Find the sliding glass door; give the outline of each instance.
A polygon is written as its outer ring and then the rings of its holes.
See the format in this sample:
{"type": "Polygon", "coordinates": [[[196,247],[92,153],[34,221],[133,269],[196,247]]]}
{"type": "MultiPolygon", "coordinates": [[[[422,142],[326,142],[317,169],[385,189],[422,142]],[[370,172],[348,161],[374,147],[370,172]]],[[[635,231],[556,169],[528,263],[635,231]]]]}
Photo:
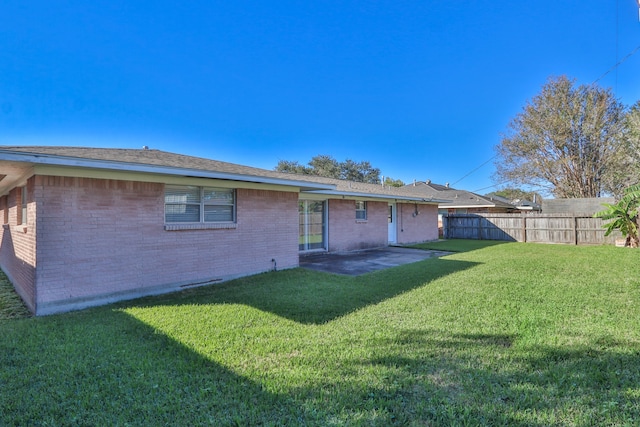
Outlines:
{"type": "Polygon", "coordinates": [[[325,211],[326,201],[299,200],[299,250],[304,251],[316,249],[326,249],[326,213],[325,211]]]}

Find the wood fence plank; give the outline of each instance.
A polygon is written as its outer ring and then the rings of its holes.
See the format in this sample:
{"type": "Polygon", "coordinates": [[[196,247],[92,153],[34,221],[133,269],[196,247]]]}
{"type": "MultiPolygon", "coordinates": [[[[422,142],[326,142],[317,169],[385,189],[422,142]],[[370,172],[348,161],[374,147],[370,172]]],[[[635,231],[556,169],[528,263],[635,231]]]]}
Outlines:
{"type": "Polygon", "coordinates": [[[595,218],[587,216],[578,216],[570,214],[453,214],[443,215],[444,227],[444,237],[454,239],[497,240],[527,242],[554,243],[581,245],[614,244],[616,238],[620,237],[620,233],[604,236],[605,230],[602,226],[604,222],[601,218],[595,218]]]}

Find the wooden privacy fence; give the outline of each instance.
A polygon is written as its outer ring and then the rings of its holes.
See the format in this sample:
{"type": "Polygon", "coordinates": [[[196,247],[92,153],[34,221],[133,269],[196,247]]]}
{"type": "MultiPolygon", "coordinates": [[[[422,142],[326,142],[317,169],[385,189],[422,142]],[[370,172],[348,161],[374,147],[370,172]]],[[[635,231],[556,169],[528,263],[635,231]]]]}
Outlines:
{"type": "Polygon", "coordinates": [[[613,233],[609,236],[604,236],[605,230],[602,226],[604,220],[585,215],[557,214],[494,214],[484,213],[482,214],[453,214],[443,215],[443,232],[444,238],[455,239],[498,240],[525,242],[572,244],[576,245],[615,244],[615,239],[620,237],[620,233],[613,233]]]}

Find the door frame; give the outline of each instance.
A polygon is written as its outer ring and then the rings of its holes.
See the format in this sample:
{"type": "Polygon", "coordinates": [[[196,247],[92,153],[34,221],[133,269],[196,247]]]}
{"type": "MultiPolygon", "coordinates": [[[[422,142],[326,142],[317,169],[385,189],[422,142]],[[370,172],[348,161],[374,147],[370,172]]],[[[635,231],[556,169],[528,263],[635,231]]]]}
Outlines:
{"type": "Polygon", "coordinates": [[[389,206],[388,221],[388,244],[397,243],[397,204],[391,202],[387,205],[389,206]]]}
{"type": "Polygon", "coordinates": [[[298,199],[299,205],[303,203],[305,215],[301,215],[299,209],[299,236],[298,234],[299,242],[299,252],[327,251],[328,246],[328,200],[308,199],[298,199]],[[308,218],[308,203],[317,203],[319,202],[323,203],[322,220],[322,247],[309,249],[310,242],[309,241],[309,223],[303,220],[308,218]],[[300,243],[300,239],[304,238],[306,242],[300,243]],[[304,245],[304,249],[300,249],[300,245],[304,245]]]}

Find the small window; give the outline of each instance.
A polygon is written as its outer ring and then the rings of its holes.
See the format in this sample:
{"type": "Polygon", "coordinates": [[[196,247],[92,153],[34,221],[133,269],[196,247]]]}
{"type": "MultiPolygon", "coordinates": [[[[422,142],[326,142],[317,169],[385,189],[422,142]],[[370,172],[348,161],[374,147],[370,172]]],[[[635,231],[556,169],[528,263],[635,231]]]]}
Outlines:
{"type": "Polygon", "coordinates": [[[185,186],[173,186],[167,185],[165,188],[165,222],[170,223],[200,223],[223,222],[235,222],[235,191],[231,189],[205,187],[185,186]]]}
{"type": "Polygon", "coordinates": [[[367,218],[367,209],[366,202],[364,201],[356,201],[356,220],[366,220],[367,218]]]}
{"type": "Polygon", "coordinates": [[[0,199],[2,201],[3,217],[3,224],[7,224],[9,221],[9,211],[8,200],[8,196],[5,196],[0,199]]]}
{"type": "Polygon", "coordinates": [[[25,186],[21,187],[21,214],[19,224],[26,224],[27,222],[27,188],[28,187],[25,186]]]}

